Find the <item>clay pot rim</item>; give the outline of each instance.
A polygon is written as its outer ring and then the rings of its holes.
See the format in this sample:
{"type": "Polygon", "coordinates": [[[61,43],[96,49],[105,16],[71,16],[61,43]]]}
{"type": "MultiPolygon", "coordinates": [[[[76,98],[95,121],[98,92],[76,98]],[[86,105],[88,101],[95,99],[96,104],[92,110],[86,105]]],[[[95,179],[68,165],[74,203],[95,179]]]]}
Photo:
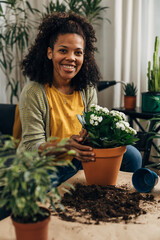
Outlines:
{"type": "Polygon", "coordinates": [[[127,95],[123,95],[126,97],[132,98],[136,98],[137,95],[133,96],[127,95]]]}
{"type": "Polygon", "coordinates": [[[94,148],[93,146],[93,149],[98,150],[106,149],[111,150],[116,148],[116,149],[120,148],[118,149],[122,148],[126,148],[126,145],[122,145],[124,146],[112,147],[106,148],[108,147],[104,148],[94,148]]]}
{"type": "Polygon", "coordinates": [[[105,148],[97,149],[93,148],[93,152],[95,153],[97,159],[98,158],[106,158],[106,153],[107,155],[107,157],[115,157],[121,155],[123,152],[123,155],[126,151],[126,146],[121,146],[119,147],[109,148],[105,148]],[[103,150],[105,151],[102,151],[103,150]]]}
{"type": "Polygon", "coordinates": [[[150,95],[158,95],[159,97],[160,93],[160,92],[152,92],[146,91],[148,92],[143,92],[140,94],[145,95],[143,94],[150,95]]]}
{"type": "Polygon", "coordinates": [[[10,215],[13,224],[14,226],[18,226],[19,228],[23,228],[23,225],[26,229],[27,225],[29,229],[30,228],[33,226],[33,229],[37,223],[39,226],[40,226],[44,224],[46,222],[47,224],[50,220],[51,216],[51,212],[48,208],[44,207],[40,207],[46,210],[47,213],[48,211],[49,215],[50,216],[46,216],[46,218],[40,221],[32,222],[25,223],[21,222],[17,222],[17,221],[13,219],[13,215],[11,213],[11,217],[10,215]]]}

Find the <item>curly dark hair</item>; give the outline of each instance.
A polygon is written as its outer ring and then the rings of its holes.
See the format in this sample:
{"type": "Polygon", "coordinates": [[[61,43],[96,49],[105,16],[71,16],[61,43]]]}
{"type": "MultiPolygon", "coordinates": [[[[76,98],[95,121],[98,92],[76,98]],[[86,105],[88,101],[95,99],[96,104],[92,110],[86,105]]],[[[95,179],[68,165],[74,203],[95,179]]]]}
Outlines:
{"type": "Polygon", "coordinates": [[[78,34],[82,36],[85,42],[85,52],[83,65],[77,75],[72,79],[71,84],[76,91],[86,89],[88,85],[91,86],[95,86],[101,77],[98,67],[95,61],[94,55],[95,49],[94,44],[97,40],[95,36],[95,32],[91,24],[84,18],[74,13],[57,13],[55,12],[44,17],[42,22],[39,27],[39,31],[34,43],[29,50],[29,53],[25,57],[21,64],[23,74],[28,76],[31,79],[29,80],[38,82],[42,84],[49,83],[50,87],[53,83],[53,66],[52,62],[48,59],[47,54],[47,48],[49,47],[54,48],[54,44],[60,34],[73,33],[78,34]]]}

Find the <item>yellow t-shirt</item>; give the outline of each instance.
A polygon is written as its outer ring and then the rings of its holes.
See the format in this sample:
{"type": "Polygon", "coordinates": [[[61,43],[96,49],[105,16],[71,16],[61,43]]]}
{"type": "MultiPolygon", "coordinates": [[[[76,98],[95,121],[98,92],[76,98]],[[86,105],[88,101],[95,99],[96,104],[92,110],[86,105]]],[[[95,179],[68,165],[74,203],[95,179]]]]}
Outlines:
{"type": "Polygon", "coordinates": [[[82,97],[80,91],[74,91],[73,94],[67,95],[60,92],[52,85],[51,89],[46,83],[45,88],[45,90],[47,97],[49,105],[50,111],[50,122],[51,136],[55,136],[61,138],[68,138],[72,136],[73,135],[78,135],[81,130],[82,126],[77,118],[76,114],[80,114],[81,115],[84,110],[84,106],[82,97]]]}

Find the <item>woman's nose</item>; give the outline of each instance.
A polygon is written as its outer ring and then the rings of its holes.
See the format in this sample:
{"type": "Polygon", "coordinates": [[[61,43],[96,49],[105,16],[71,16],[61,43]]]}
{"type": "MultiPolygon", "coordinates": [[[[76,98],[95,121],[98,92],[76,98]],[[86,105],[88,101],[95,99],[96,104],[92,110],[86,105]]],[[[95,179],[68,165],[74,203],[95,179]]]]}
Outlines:
{"type": "Polygon", "coordinates": [[[74,53],[71,52],[67,54],[66,59],[66,60],[71,61],[76,61],[76,58],[74,53]]]}

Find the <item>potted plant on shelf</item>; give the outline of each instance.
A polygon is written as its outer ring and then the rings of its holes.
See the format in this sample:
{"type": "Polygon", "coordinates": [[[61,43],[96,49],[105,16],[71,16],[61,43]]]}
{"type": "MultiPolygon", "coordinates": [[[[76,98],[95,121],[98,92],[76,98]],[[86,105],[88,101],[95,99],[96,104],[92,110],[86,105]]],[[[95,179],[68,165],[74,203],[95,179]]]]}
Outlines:
{"type": "Polygon", "coordinates": [[[155,43],[153,57],[153,66],[151,70],[151,61],[148,62],[148,70],[147,74],[148,80],[148,92],[143,92],[142,95],[142,111],[147,112],[160,112],[160,56],[158,56],[159,43],[159,39],[157,35],[155,38],[155,43]]]}
{"type": "Polygon", "coordinates": [[[96,162],[82,162],[86,178],[88,184],[111,185],[115,185],[120,167],[123,155],[126,150],[126,145],[131,144],[138,140],[135,136],[136,132],[133,128],[130,127],[128,122],[126,122],[126,117],[124,113],[112,110],[110,112],[107,108],[103,108],[97,105],[92,105],[90,111],[86,112],[82,115],[77,115],[78,118],[82,125],[84,129],[86,129],[88,134],[86,137],[84,142],[85,144],[93,147],[93,151],[96,156],[96,162]]]}
{"type": "Polygon", "coordinates": [[[136,105],[136,98],[137,88],[134,84],[133,82],[131,83],[129,83],[125,84],[124,89],[123,87],[124,93],[124,108],[130,110],[135,109],[136,105]]]}
{"type": "Polygon", "coordinates": [[[71,164],[69,160],[63,160],[64,156],[68,156],[74,152],[72,151],[68,151],[65,147],[66,141],[64,140],[60,141],[59,143],[55,142],[55,146],[47,148],[43,153],[38,153],[37,150],[29,152],[30,151],[25,151],[18,154],[6,155],[6,149],[13,149],[13,140],[6,140],[4,144],[0,144],[0,152],[2,153],[0,159],[0,207],[6,206],[6,210],[10,210],[12,222],[15,228],[17,240],[47,240],[48,226],[50,218],[50,213],[48,209],[43,207],[47,204],[50,204],[55,211],[57,205],[63,209],[63,207],[60,203],[61,198],[57,188],[54,184],[56,183],[56,167],[71,164]],[[52,155],[47,154],[52,150],[52,155]],[[8,161],[10,161],[9,167],[8,165],[8,161]]]}

